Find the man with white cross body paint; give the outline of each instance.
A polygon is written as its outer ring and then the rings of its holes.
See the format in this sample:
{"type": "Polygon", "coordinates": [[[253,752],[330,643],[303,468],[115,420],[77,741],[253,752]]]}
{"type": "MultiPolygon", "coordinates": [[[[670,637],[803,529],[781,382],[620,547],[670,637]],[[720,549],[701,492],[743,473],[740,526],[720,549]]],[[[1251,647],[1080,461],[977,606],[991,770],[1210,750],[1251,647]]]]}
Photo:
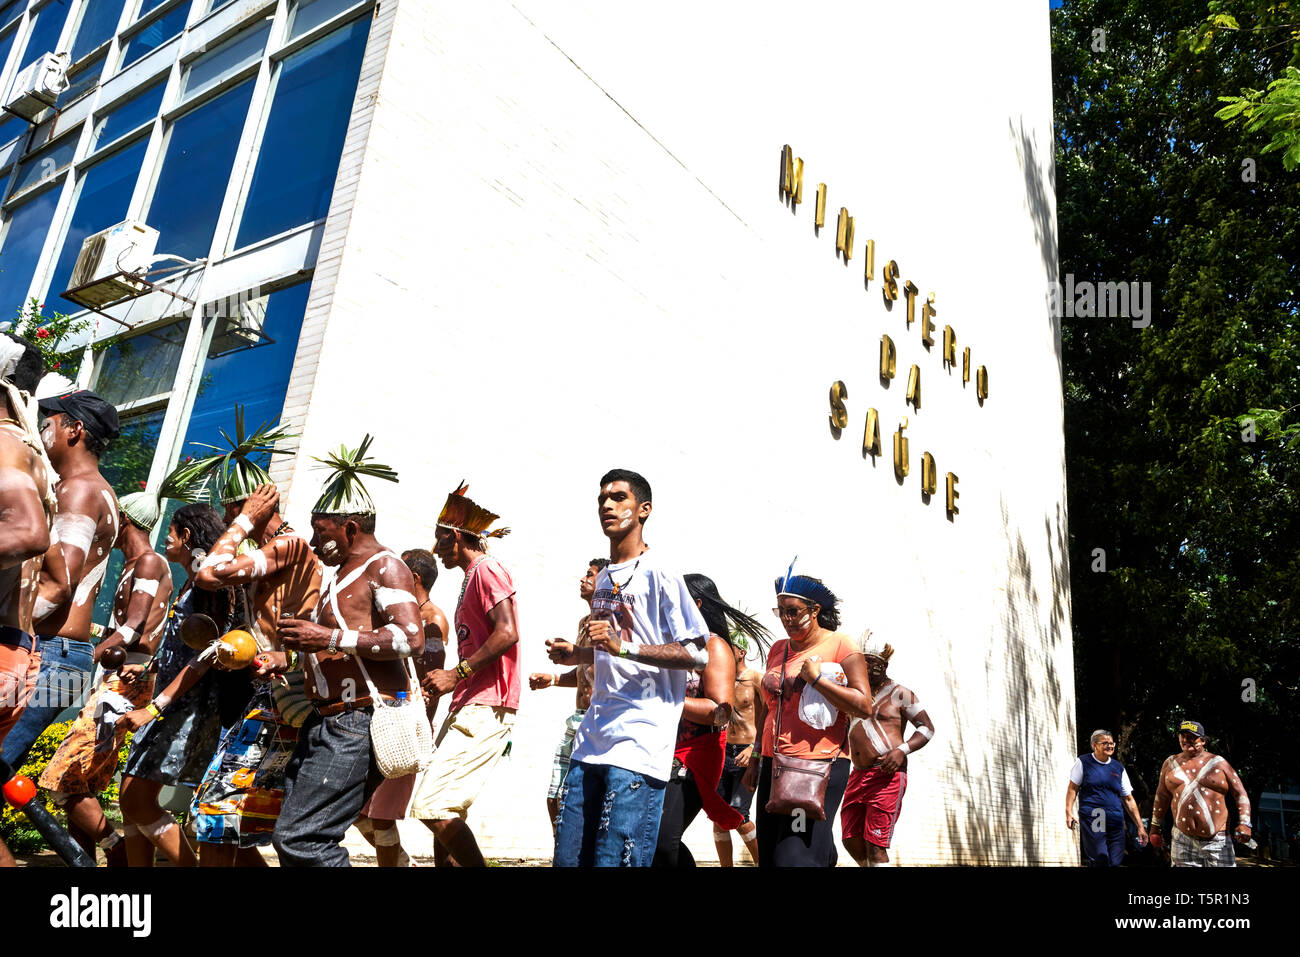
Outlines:
{"type": "Polygon", "coordinates": [[[1172,810],[1174,829],[1170,850],[1173,866],[1198,867],[1236,867],[1232,841],[1227,832],[1230,799],[1236,802],[1239,821],[1234,833],[1235,838],[1244,843],[1251,838],[1251,811],[1248,795],[1239,777],[1225,758],[1207,751],[1205,728],[1197,721],[1185,720],[1179,724],[1178,736],[1182,750],[1164,761],[1152,811],[1150,843],[1159,848],[1162,844],[1161,829],[1166,811],[1172,810]]]}
{"type": "Polygon", "coordinates": [[[915,693],[890,678],[886,669],[895,649],[866,630],[858,640],[859,649],[865,657],[873,700],[873,715],[866,719],[855,718],[850,724],[849,741],[854,769],[849,778],[841,811],[842,844],[860,866],[891,866],[888,853],[907,785],[908,755],[925,746],[934,735],[933,723],[915,693]],[[917,728],[909,738],[904,738],[908,721],[917,728]]]}

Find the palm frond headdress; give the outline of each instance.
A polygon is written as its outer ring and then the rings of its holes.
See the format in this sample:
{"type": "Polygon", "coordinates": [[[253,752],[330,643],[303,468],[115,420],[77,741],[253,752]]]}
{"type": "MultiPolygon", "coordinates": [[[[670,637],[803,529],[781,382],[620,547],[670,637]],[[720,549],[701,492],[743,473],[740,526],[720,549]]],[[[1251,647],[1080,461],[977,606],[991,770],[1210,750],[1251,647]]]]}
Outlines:
{"type": "Polygon", "coordinates": [[[313,457],[314,461],[331,470],[321,494],[312,509],[313,514],[332,515],[373,515],[376,508],[362,481],[363,476],[397,483],[399,474],[389,466],[373,462],[366,454],[374,439],[372,435],[366,434],[357,449],[349,449],[343,445],[323,458],[313,457]]]}
{"type": "Polygon", "coordinates": [[[293,454],[296,450],[275,447],[278,442],[298,437],[283,425],[272,425],[271,421],[264,422],[252,435],[245,432],[243,406],[235,405],[235,427],[233,437],[223,429],[219,432],[226,443],[225,447],[203,443],[192,443],[202,447],[212,449],[217,453],[183,464],[172,473],[180,482],[193,482],[205,477],[215,476],[214,494],[222,506],[246,499],[260,485],[272,483],[272,479],[264,467],[252,459],[256,455],[293,454]]]}

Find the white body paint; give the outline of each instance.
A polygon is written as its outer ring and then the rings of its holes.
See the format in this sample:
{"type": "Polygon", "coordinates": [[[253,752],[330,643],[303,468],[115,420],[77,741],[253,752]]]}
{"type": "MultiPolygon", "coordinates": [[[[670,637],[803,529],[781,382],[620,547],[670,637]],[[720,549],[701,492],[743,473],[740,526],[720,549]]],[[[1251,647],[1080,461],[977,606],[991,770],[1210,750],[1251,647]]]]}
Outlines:
{"type": "Polygon", "coordinates": [[[350,653],[354,653],[357,647],[358,642],[359,632],[355,630],[344,630],[337,645],[338,649],[350,653]]]}
{"type": "Polygon", "coordinates": [[[262,550],[258,549],[250,554],[254,573],[258,576],[265,576],[268,568],[267,556],[262,550]]]}
{"type": "Polygon", "coordinates": [[[71,547],[79,549],[83,554],[88,556],[97,526],[96,520],[89,516],[75,513],[57,513],[53,519],[52,530],[58,541],[71,547]]]}
{"type": "Polygon", "coordinates": [[[414,595],[403,589],[390,588],[379,586],[374,589],[374,602],[379,609],[387,609],[393,606],[408,603],[419,605],[414,595]]]}
{"type": "Polygon", "coordinates": [[[53,612],[57,609],[58,605],[42,597],[38,596],[36,600],[33,612],[33,621],[38,622],[49,616],[53,612]]]}
{"type": "Polygon", "coordinates": [[[394,651],[400,655],[410,655],[410,646],[406,636],[401,627],[395,624],[389,624],[384,626],[384,630],[389,631],[392,636],[392,647],[394,651]]]}
{"type": "Polygon", "coordinates": [[[132,592],[140,592],[152,596],[156,596],[160,581],[152,579],[136,579],[132,588],[132,592]]]}
{"type": "Polygon", "coordinates": [[[116,630],[122,636],[124,644],[130,645],[137,640],[138,636],[134,629],[124,625],[116,630]]]}
{"type": "Polygon", "coordinates": [[[74,597],[74,605],[83,606],[97,591],[99,585],[105,576],[108,562],[108,557],[103,557],[90,572],[84,575],[76,590],[74,597]]]}
{"type": "Polygon", "coordinates": [[[245,536],[251,534],[252,528],[252,522],[245,514],[239,514],[234,520],[232,524],[240,528],[243,532],[245,536]]]}

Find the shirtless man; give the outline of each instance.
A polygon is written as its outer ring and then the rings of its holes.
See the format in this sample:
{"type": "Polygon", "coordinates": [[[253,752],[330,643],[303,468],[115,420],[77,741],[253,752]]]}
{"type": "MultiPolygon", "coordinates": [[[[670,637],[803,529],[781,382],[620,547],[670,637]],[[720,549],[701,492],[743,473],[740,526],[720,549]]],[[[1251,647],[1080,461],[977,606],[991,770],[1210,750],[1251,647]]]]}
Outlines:
{"type": "Polygon", "coordinates": [[[1236,803],[1239,821],[1233,836],[1244,844],[1251,838],[1251,811],[1248,795],[1236,772],[1224,758],[1207,752],[1205,729],[1198,721],[1185,720],[1179,726],[1178,736],[1182,751],[1167,758],[1162,767],[1151,819],[1150,842],[1155,847],[1162,846],[1161,827],[1171,804],[1174,824],[1171,852],[1173,866],[1196,867],[1235,867],[1235,853],[1227,832],[1230,798],[1236,803]]]}
{"type": "MultiPolygon", "coordinates": [[[[553,687],[575,687],[575,712],[566,719],[565,732],[554,754],[551,781],[546,800],[548,817],[554,831],[558,809],[558,797],[569,766],[576,732],[590,704],[592,687],[593,665],[585,664],[573,668],[566,672],[529,674],[530,691],[553,687]]],[[[609,564],[609,559],[597,558],[590,560],[586,574],[579,580],[579,596],[588,604],[589,613],[579,621],[575,647],[585,647],[588,643],[587,628],[596,579],[601,569],[609,564]]]]}
{"type": "Polygon", "coordinates": [[[887,668],[894,651],[892,646],[872,636],[869,630],[859,638],[859,647],[865,657],[873,699],[873,716],[868,719],[855,719],[850,725],[849,740],[854,770],[850,776],[841,813],[842,844],[860,866],[890,866],[888,850],[901,808],[907,781],[908,754],[925,746],[933,738],[934,726],[915,693],[889,678],[887,668]],[[917,727],[905,742],[904,735],[908,721],[917,727]]]}
{"type": "MultiPolygon", "coordinates": [[[[413,865],[402,845],[395,821],[403,818],[413,792],[416,774],[399,778],[389,779],[380,784],[367,802],[356,825],[362,835],[376,850],[376,864],[380,867],[403,867],[413,865]]],[[[438,573],[434,556],[426,549],[410,549],[402,553],[402,560],[412,572],[414,596],[418,602],[425,638],[424,652],[413,659],[421,683],[429,672],[444,668],[446,657],[444,641],[448,633],[448,624],[444,614],[430,599],[429,592],[436,581],[438,573]]],[[[425,700],[426,715],[432,727],[440,695],[422,690],[425,700]]]]}
{"type": "MultiPolygon", "coordinates": [[[[254,664],[255,690],[243,720],[223,739],[195,796],[194,808],[201,866],[258,866],[264,862],[257,848],[272,842],[268,817],[274,817],[274,806],[261,805],[256,826],[240,812],[244,799],[251,794],[273,795],[281,789],[281,768],[249,785],[241,771],[258,768],[268,750],[297,736],[291,720],[271,707],[276,690],[261,679],[289,670],[289,660],[280,643],[281,618],[302,618],[313,612],[320,595],[321,571],[309,543],[284,521],[278,510],[279,492],[264,471],[248,462],[219,492],[229,525],[194,577],[195,586],[209,591],[229,586],[247,586],[253,621],[250,626],[261,652],[254,664]],[[261,482],[249,492],[250,482],[261,482]],[[245,548],[245,541],[259,547],[245,548]]],[[[202,656],[182,671],[176,697],[193,685],[212,662],[211,656],[202,656]]],[[[155,707],[165,708],[170,701],[156,700],[155,707]]]]}
{"type": "MultiPolygon", "coordinates": [[[[13,767],[20,766],[32,744],[66,707],[82,705],[97,658],[92,640],[92,613],[120,527],[118,501],[99,471],[99,458],[119,430],[116,409],[91,391],[76,390],[38,401],[44,418],[40,437],[59,480],[54,489],[59,507],[52,521],[51,542],[41,570],[33,617],[38,636],[40,671],[26,710],[4,740],[1,756],[13,767]]],[[[105,852],[124,859],[125,848],[114,848],[121,835],[106,836],[105,852]]]]}
{"type": "Polygon", "coordinates": [[[359,481],[361,473],[396,481],[396,472],[366,463],[365,452],[371,441],[368,435],[357,451],[344,449],[327,461],[336,468],[312,511],[312,548],[323,563],[337,569],[311,620],[291,619],[281,622],[280,634],[285,647],[305,655],[306,690],[317,711],[305,722],[286,772],[285,794],[273,839],[282,866],[350,866],[349,855],[340,842],[382,779],[374,760],[369,732],[378,694],[385,700],[419,693],[408,673],[408,660],[424,651],[424,631],[411,571],[400,557],[375,539],[375,507],[359,481]]]}
{"type": "MultiPolygon", "coordinates": [[[[37,413],[30,399],[45,367],[38,348],[24,340],[7,334],[0,336],[0,409],[5,417],[0,423],[0,743],[20,718],[39,671],[39,653],[33,647],[32,609],[36,600],[42,558],[50,545],[50,520],[54,510],[54,498],[49,486],[49,473],[36,429],[37,413]]],[[[14,866],[14,859],[0,840],[0,866],[14,866]]]]}
{"type": "MultiPolygon", "coordinates": [[[[732,648],[736,662],[736,675],[734,691],[734,705],[727,733],[726,753],[719,793],[729,804],[743,815],[745,821],[736,829],[754,861],[758,864],[758,849],[755,824],[748,817],[754,792],[744,787],[743,779],[751,758],[756,737],[755,702],[762,677],[761,672],[746,666],[748,642],[744,635],[734,635],[732,648]]],[[[733,867],[731,832],[720,829],[714,825],[714,841],[721,867],[733,867]]]]}
{"type": "MultiPolygon", "coordinates": [[[[153,677],[147,672],[162,635],[172,584],[168,562],[152,549],[149,531],[132,521],[124,511],[118,517],[121,530],[114,545],[122,552],[124,564],[115,595],[107,636],[94,650],[97,662],[112,648],[122,648],[126,656],[121,668],[107,669],[101,682],[88,699],[69,732],[39,778],[38,785],[49,791],[52,802],[66,810],[70,832],[92,856],[96,845],[114,848],[121,838],[104,815],[96,795],[107,787],[117,769],[120,748],[129,729],[123,722],[116,725],[110,748],[100,740],[97,712],[102,700],[121,704],[118,697],[130,703],[130,710],[146,705],[153,691],[153,677]]],[[[125,866],[126,859],[115,854],[109,856],[110,865],[125,866]]],[[[146,840],[136,833],[135,839],[146,840]]]]}

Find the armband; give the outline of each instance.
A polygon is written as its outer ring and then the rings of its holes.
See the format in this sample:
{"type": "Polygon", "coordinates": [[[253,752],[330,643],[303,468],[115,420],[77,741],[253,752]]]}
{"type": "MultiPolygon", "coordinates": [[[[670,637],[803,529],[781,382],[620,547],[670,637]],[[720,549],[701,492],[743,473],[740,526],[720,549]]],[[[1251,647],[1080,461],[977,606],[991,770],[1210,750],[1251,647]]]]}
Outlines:
{"type": "Polygon", "coordinates": [[[152,596],[156,596],[160,581],[152,579],[138,579],[133,583],[132,592],[140,592],[152,596]]]}
{"type": "Polygon", "coordinates": [[[233,520],[232,525],[239,527],[245,536],[251,535],[253,524],[251,520],[245,515],[241,513],[233,520]]]}
{"type": "Polygon", "coordinates": [[[132,643],[137,639],[138,635],[136,631],[128,626],[123,625],[117,629],[117,633],[121,635],[123,639],[123,644],[128,645],[132,643]]]}
{"type": "Polygon", "coordinates": [[[932,740],[934,732],[930,727],[924,726],[917,726],[916,730],[924,736],[927,741],[932,740]]]}
{"type": "Polygon", "coordinates": [[[910,754],[911,750],[910,746],[908,742],[905,741],[896,747],[905,755],[910,754]]]}

